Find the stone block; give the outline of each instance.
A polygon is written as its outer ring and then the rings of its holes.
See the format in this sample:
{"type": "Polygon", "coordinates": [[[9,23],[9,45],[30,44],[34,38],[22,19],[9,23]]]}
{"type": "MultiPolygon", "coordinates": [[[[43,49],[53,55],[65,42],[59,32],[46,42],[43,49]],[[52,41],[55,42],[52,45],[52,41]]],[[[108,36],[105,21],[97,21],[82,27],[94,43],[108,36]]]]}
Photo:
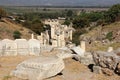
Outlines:
{"type": "Polygon", "coordinates": [[[61,72],[64,68],[65,67],[64,64],[63,60],[57,57],[40,57],[38,58],[27,60],[19,64],[14,71],[11,72],[11,75],[14,76],[15,76],[22,79],[35,80],[40,80],[54,76],[61,72]]]}

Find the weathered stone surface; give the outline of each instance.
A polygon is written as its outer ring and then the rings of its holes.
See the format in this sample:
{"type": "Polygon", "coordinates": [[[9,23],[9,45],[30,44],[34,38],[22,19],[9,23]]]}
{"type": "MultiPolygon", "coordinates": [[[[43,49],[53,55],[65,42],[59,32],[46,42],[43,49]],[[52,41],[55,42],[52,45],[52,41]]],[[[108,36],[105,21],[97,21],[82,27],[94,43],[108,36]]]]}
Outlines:
{"type": "Polygon", "coordinates": [[[118,62],[119,62],[119,58],[118,57],[115,53],[111,52],[105,52],[100,51],[93,53],[94,59],[94,60],[96,64],[97,65],[101,66],[103,68],[108,68],[112,70],[115,70],[116,67],[118,62]]]}
{"type": "Polygon", "coordinates": [[[119,58],[120,56],[120,48],[118,48],[118,49],[113,51],[119,58]]]}
{"type": "Polygon", "coordinates": [[[101,74],[102,73],[101,68],[100,66],[93,66],[93,72],[97,74],[101,74]]]}
{"type": "Polygon", "coordinates": [[[16,70],[12,71],[11,74],[12,75],[22,79],[36,80],[40,80],[54,76],[61,72],[64,68],[64,64],[63,60],[57,57],[41,57],[39,58],[27,60],[21,63],[17,66],[16,70]]]}
{"type": "Polygon", "coordinates": [[[120,63],[119,65],[120,61],[119,50],[120,49],[116,50],[112,52],[105,52],[99,51],[93,54],[95,63],[96,63],[96,65],[100,66],[102,69],[102,73],[103,73],[109,76],[113,75],[115,71],[118,75],[120,72],[120,63]]]}
{"type": "Polygon", "coordinates": [[[95,64],[93,58],[92,54],[89,52],[84,53],[85,55],[84,56],[74,55],[74,58],[80,62],[81,63],[86,65],[95,64]]]}
{"type": "Polygon", "coordinates": [[[101,71],[102,69],[102,73],[108,76],[110,76],[114,75],[114,71],[107,68],[102,68],[101,71]]]}
{"type": "Polygon", "coordinates": [[[4,40],[3,39],[1,43],[2,47],[2,55],[5,56],[16,56],[17,54],[17,45],[13,40],[5,39],[4,40]]]}
{"type": "Polygon", "coordinates": [[[62,52],[64,53],[60,53],[56,54],[56,56],[62,59],[71,58],[75,55],[74,54],[66,53],[62,52]]]}
{"type": "Polygon", "coordinates": [[[54,48],[51,52],[55,53],[53,52],[55,52],[57,57],[64,59],[69,58],[71,58],[75,55],[71,53],[73,53],[69,48],[65,47],[60,47],[62,48],[54,48]]]}
{"type": "Polygon", "coordinates": [[[117,66],[119,73],[120,71],[120,62],[117,66]]]}
{"type": "Polygon", "coordinates": [[[116,68],[116,73],[120,74],[120,64],[119,62],[116,68]]]}
{"type": "Polygon", "coordinates": [[[80,56],[84,56],[84,52],[86,52],[81,48],[79,47],[81,46],[76,46],[78,47],[73,47],[72,50],[77,54],[80,56]]]}
{"type": "Polygon", "coordinates": [[[84,56],[80,57],[80,62],[86,65],[95,64],[93,58],[92,54],[90,52],[86,52],[84,56]]]}
{"type": "Polygon", "coordinates": [[[16,39],[15,41],[17,45],[17,51],[18,55],[29,55],[29,47],[28,43],[26,39],[16,39]]]}
{"type": "Polygon", "coordinates": [[[34,55],[39,56],[40,54],[40,42],[38,40],[34,39],[30,39],[28,42],[29,46],[29,51],[30,55],[34,55]]]}
{"type": "Polygon", "coordinates": [[[67,47],[63,47],[59,48],[55,48],[51,51],[57,51],[61,53],[61,52],[70,53],[72,54],[73,52],[67,47]]]}

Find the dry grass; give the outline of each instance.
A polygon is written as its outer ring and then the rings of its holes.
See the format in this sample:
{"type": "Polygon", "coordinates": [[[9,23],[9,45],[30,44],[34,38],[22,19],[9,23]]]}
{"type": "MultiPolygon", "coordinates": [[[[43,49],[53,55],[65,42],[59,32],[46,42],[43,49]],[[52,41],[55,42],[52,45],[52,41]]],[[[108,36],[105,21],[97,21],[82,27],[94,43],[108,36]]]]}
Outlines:
{"type": "Polygon", "coordinates": [[[3,39],[8,38],[9,39],[13,39],[13,32],[17,30],[18,32],[19,30],[22,35],[21,37],[26,39],[30,39],[31,37],[31,33],[29,32],[33,32],[31,30],[26,28],[19,24],[17,24],[13,22],[11,22],[8,18],[7,20],[6,18],[2,20],[5,22],[0,22],[0,38],[3,39]]]}
{"type": "Polygon", "coordinates": [[[10,57],[0,57],[0,66],[1,64],[0,71],[0,80],[9,80],[7,79],[12,80],[18,80],[16,78],[9,76],[10,72],[15,69],[18,64],[27,59],[34,58],[34,56],[15,56],[17,57],[12,56],[10,57]]]}
{"type": "MultiPolygon", "coordinates": [[[[109,25],[103,26],[104,27],[100,26],[96,27],[90,31],[88,33],[84,34],[84,36],[91,39],[91,38],[94,39],[103,38],[103,33],[106,34],[104,33],[108,33],[112,31],[114,34],[114,36],[116,32],[117,33],[120,29],[120,22],[117,22],[113,23],[109,25]]],[[[103,45],[103,43],[101,42],[97,42],[97,43],[94,41],[93,40],[92,45],[88,45],[87,47],[87,51],[97,51],[98,50],[107,51],[108,47],[114,47],[112,48],[116,49],[120,47],[120,43],[112,43],[103,45]]],[[[117,36],[115,40],[119,40],[120,35],[119,37],[118,35],[118,38],[117,36]]]]}

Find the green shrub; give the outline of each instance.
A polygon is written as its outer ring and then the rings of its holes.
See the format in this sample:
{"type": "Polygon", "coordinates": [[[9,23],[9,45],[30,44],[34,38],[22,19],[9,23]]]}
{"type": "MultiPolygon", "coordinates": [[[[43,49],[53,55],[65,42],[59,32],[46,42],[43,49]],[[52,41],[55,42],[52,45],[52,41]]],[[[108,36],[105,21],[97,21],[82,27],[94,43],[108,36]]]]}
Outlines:
{"type": "Polygon", "coordinates": [[[16,30],[16,31],[13,32],[13,35],[14,39],[18,39],[21,38],[21,33],[20,32],[16,30]]]}
{"type": "Polygon", "coordinates": [[[112,31],[108,33],[107,32],[106,39],[107,39],[111,41],[113,38],[113,32],[112,31]]]}

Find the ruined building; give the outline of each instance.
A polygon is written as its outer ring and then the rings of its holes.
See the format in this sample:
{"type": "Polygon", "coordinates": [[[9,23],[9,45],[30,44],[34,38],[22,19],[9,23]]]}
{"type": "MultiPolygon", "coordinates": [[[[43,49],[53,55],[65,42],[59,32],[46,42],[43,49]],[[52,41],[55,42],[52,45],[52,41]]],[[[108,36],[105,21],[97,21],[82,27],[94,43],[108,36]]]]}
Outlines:
{"type": "Polygon", "coordinates": [[[39,41],[40,39],[41,45],[50,45],[50,44],[54,47],[63,47],[67,44],[66,43],[72,40],[72,34],[74,29],[72,28],[72,24],[68,26],[66,25],[62,25],[60,24],[58,19],[48,19],[46,20],[45,20],[44,24],[45,22],[45,24],[50,26],[50,30],[46,30],[45,32],[41,33],[41,35],[37,37],[38,39],[39,41]]]}

